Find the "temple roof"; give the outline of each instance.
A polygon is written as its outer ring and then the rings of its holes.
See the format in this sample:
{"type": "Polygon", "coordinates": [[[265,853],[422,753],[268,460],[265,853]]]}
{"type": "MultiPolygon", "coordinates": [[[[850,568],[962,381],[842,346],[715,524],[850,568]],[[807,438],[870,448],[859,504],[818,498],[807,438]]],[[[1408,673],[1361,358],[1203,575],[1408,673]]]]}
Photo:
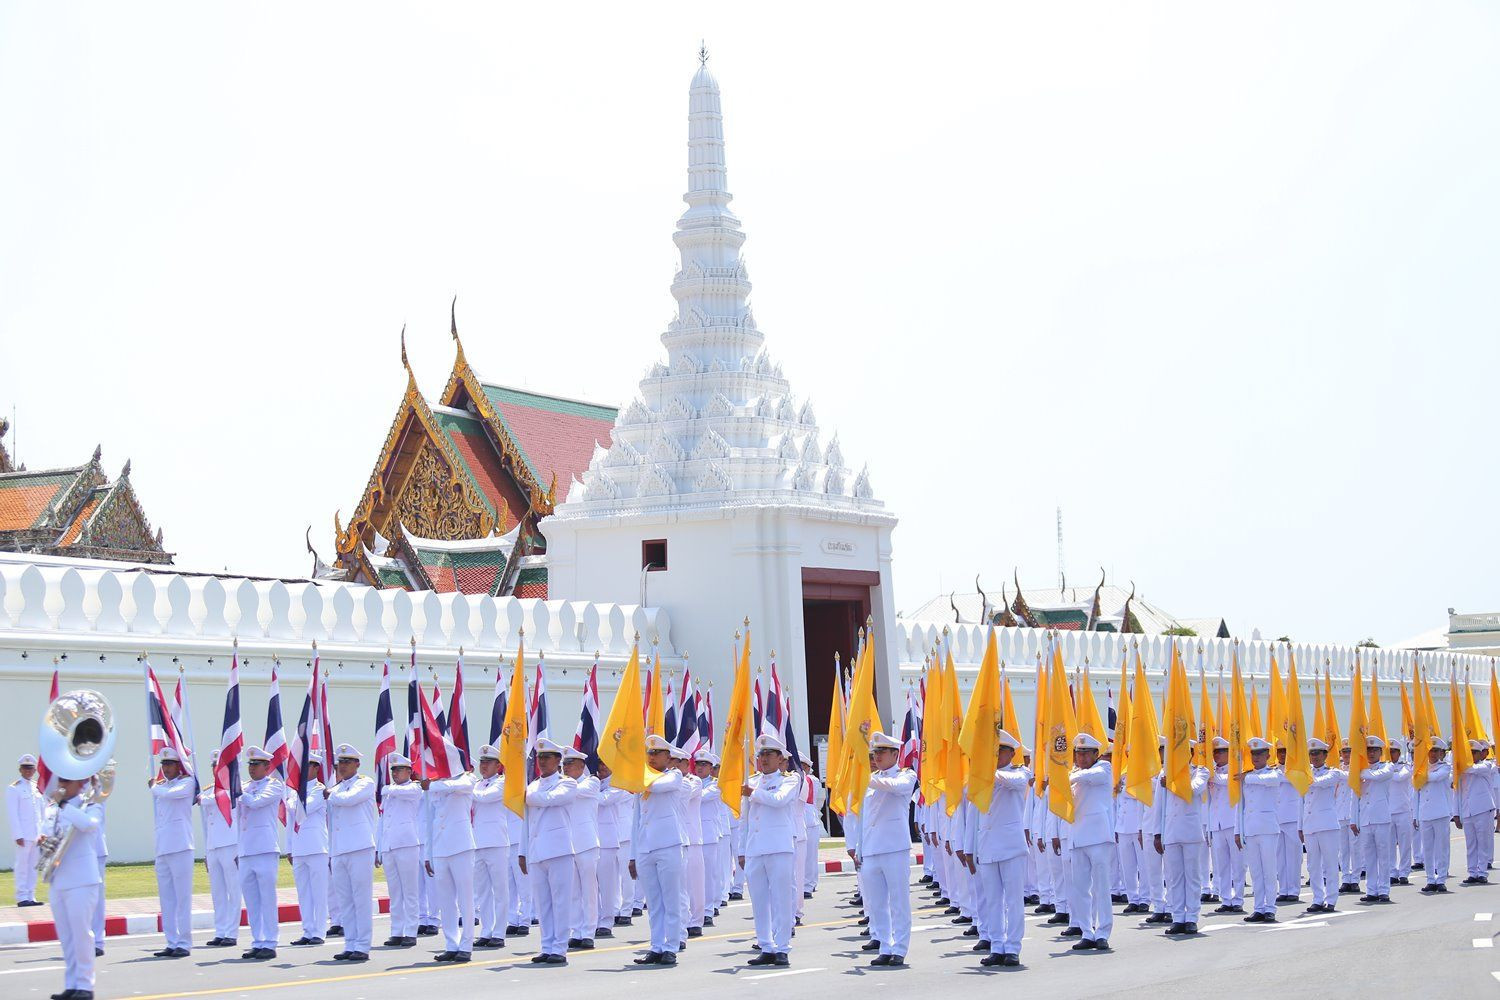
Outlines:
{"type": "MultiPolygon", "coordinates": [[[[916,621],[978,623],[982,617],[982,604],[988,604],[991,614],[999,613],[1002,605],[1013,608],[1019,603],[1031,614],[1037,627],[1073,630],[1086,629],[1097,589],[1098,612],[1093,626],[1098,629],[1156,635],[1177,627],[1191,627],[1201,636],[1229,635],[1222,618],[1178,618],[1122,588],[1111,584],[1103,584],[1097,587],[1026,588],[1020,602],[1014,589],[1008,589],[999,595],[987,592],[983,598],[977,591],[938,594],[902,618],[916,621]],[[1127,604],[1132,627],[1125,627],[1127,604]]],[[[1032,624],[1017,618],[1017,625],[1032,624]]]]}
{"type": "Polygon", "coordinates": [[[89,466],[81,466],[77,468],[0,473],[0,531],[13,531],[44,527],[49,523],[52,506],[88,471],[89,466]]]}
{"type": "Polygon", "coordinates": [[[528,467],[539,482],[568,483],[573,477],[581,477],[588,467],[597,445],[608,449],[612,440],[612,431],[618,412],[616,407],[590,403],[482,382],[484,392],[495,412],[517,442],[528,467]]]}

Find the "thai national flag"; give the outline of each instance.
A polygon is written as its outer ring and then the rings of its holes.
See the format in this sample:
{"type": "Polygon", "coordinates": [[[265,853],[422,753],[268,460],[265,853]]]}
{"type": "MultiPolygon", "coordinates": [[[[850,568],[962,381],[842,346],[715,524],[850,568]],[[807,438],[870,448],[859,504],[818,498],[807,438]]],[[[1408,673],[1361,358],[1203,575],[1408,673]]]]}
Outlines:
{"type": "MultiPolygon", "coordinates": [[[[323,772],[326,776],[331,771],[335,745],[331,717],[329,710],[327,677],[325,673],[318,681],[319,696],[318,701],[318,718],[322,744],[321,751],[324,759],[323,772]]],[[[314,672],[318,669],[319,659],[315,653],[313,664],[314,672]]]]}
{"type": "Polygon", "coordinates": [[[548,728],[548,718],[544,674],[545,660],[539,653],[536,671],[536,681],[533,690],[528,712],[528,730],[527,743],[528,777],[534,779],[537,775],[535,746],[538,739],[551,737],[548,728]]]}
{"type": "Polygon", "coordinates": [[[466,710],[464,703],[464,692],[462,676],[462,660],[461,655],[457,661],[455,671],[455,680],[448,719],[451,738],[459,752],[464,770],[468,770],[471,765],[471,760],[466,710]]]}
{"type": "Polygon", "coordinates": [[[902,733],[902,746],[898,756],[898,766],[905,768],[914,768],[920,755],[920,738],[918,734],[913,692],[908,688],[906,695],[906,712],[903,720],[902,733]]]}
{"type": "Polygon", "coordinates": [[[438,680],[434,680],[434,688],[431,701],[431,706],[440,732],[445,736],[449,734],[448,718],[443,706],[442,694],[438,680]]]}
{"type": "Polygon", "coordinates": [[[573,742],[573,748],[587,755],[586,765],[591,773],[596,770],[600,762],[598,754],[600,724],[600,707],[597,683],[598,657],[591,668],[584,687],[579,723],[573,742]]]}
{"type": "Polygon", "coordinates": [[[182,744],[184,752],[183,758],[185,771],[194,778],[194,804],[198,803],[201,785],[196,769],[196,757],[188,698],[184,673],[180,672],[169,713],[182,744]]]}
{"type": "Polygon", "coordinates": [[[493,698],[490,725],[489,744],[498,748],[504,723],[508,700],[508,686],[505,672],[497,667],[497,673],[493,698]]]}
{"type": "MultiPolygon", "coordinates": [[[[52,772],[38,754],[37,777],[37,789],[45,796],[49,794],[49,785],[52,779],[52,772]]],[[[49,705],[59,697],[59,672],[55,662],[49,697],[49,705]]]]}
{"type": "Polygon", "coordinates": [[[422,723],[420,734],[420,748],[424,764],[424,777],[435,779],[450,779],[464,770],[457,749],[445,733],[439,720],[439,715],[418,688],[422,723]]]}
{"type": "Polygon", "coordinates": [[[700,722],[699,727],[703,737],[705,747],[712,750],[714,745],[714,715],[712,697],[712,687],[700,697],[700,722]]]}
{"type": "Polygon", "coordinates": [[[670,678],[669,677],[664,694],[663,737],[671,744],[676,745],[678,725],[677,707],[670,678]]]}
{"type": "Polygon", "coordinates": [[[421,737],[422,718],[420,705],[421,699],[420,685],[415,662],[415,651],[413,650],[407,689],[408,697],[406,730],[403,739],[403,754],[413,761],[414,777],[420,777],[425,771],[420,749],[422,744],[421,737]]]}
{"type": "Polygon", "coordinates": [[[232,822],[232,814],[241,793],[239,770],[239,757],[244,748],[239,699],[238,661],[236,652],[232,658],[227,685],[225,707],[218,758],[214,771],[214,798],[226,823],[232,822]]]}
{"type": "Polygon", "coordinates": [[[698,729],[698,718],[697,697],[690,669],[685,669],[683,683],[677,713],[678,724],[675,745],[683,749],[691,760],[702,744],[702,739],[698,729]]]}
{"type": "Polygon", "coordinates": [[[316,722],[316,696],[319,688],[316,672],[310,678],[298,720],[289,743],[286,776],[287,789],[296,796],[300,807],[298,815],[305,815],[306,790],[304,777],[308,772],[315,745],[320,739],[316,722]]]}
{"type": "Polygon", "coordinates": [[[759,676],[757,676],[753,689],[752,710],[754,718],[754,732],[757,736],[763,734],[764,704],[759,676]]]}
{"type": "Polygon", "coordinates": [[[1113,701],[1112,688],[1107,685],[1107,717],[1106,721],[1107,733],[1112,742],[1116,736],[1116,723],[1117,719],[1115,706],[1113,701]]]}
{"type": "Polygon", "coordinates": [[[162,750],[169,747],[177,753],[186,767],[188,762],[182,742],[170,713],[170,709],[149,661],[145,661],[145,675],[148,731],[153,773],[156,769],[155,759],[162,750]]]}
{"type": "Polygon", "coordinates": [[[387,759],[395,752],[395,738],[396,734],[390,696],[389,676],[390,672],[390,663],[388,657],[384,662],[381,685],[377,701],[375,725],[375,745],[374,760],[376,784],[376,798],[378,807],[382,804],[383,790],[388,778],[387,759]]]}
{"type": "MultiPolygon", "coordinates": [[[[271,757],[270,768],[282,778],[283,782],[287,780],[289,752],[284,731],[279,684],[279,661],[273,660],[267,715],[266,735],[263,748],[271,757]]],[[[284,802],[278,806],[278,817],[284,826],[286,821],[286,811],[284,802]]]]}
{"type": "Polygon", "coordinates": [[[785,742],[783,734],[786,714],[784,710],[784,695],[774,661],[771,665],[770,681],[765,698],[762,718],[763,732],[773,735],[785,742]]]}

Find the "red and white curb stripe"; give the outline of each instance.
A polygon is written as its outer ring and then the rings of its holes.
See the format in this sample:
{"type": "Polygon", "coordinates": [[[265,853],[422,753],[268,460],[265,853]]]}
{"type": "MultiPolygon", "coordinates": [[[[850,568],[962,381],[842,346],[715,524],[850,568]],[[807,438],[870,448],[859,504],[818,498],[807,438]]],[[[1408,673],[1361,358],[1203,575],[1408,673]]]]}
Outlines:
{"type": "MultiPolygon", "coordinates": [[[[0,946],[57,940],[56,925],[51,919],[37,921],[0,923],[0,946]]],[[[105,917],[105,937],[156,933],[162,930],[161,913],[105,917]]],[[[196,930],[210,929],[216,926],[212,910],[201,910],[192,912],[191,927],[196,930]]],[[[300,921],[300,908],[296,903],[291,903],[278,906],[278,923],[300,921]]],[[[388,914],[390,905],[387,896],[375,899],[378,912],[388,914]]],[[[248,915],[242,907],[239,926],[248,926],[248,915]]]]}
{"type": "MultiPolygon", "coordinates": [[[[853,861],[846,858],[842,860],[821,861],[822,872],[828,874],[854,873],[855,869],[853,861]]],[[[916,854],[912,863],[916,865],[921,865],[924,859],[922,853],[916,854]]]]}

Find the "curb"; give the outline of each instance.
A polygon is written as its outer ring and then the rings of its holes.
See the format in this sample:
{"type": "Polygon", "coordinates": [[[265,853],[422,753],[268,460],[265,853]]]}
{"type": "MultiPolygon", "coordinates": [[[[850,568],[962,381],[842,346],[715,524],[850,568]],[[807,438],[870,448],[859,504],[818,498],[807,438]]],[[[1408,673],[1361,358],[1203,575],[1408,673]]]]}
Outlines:
{"type": "MultiPolygon", "coordinates": [[[[51,941],[57,939],[56,926],[53,920],[0,923],[0,946],[51,941]]],[[[105,937],[111,937],[161,932],[161,913],[105,917],[105,937]]],[[[195,930],[209,929],[215,926],[214,913],[210,910],[192,911],[190,927],[195,930]]],[[[300,921],[300,908],[296,903],[278,905],[278,924],[300,921]]],[[[389,913],[389,897],[377,897],[374,902],[378,913],[389,913]]],[[[248,913],[242,907],[238,926],[248,926],[248,913]]]]}
{"type": "MultiPolygon", "coordinates": [[[[821,861],[821,871],[826,874],[834,874],[853,873],[855,869],[853,862],[847,859],[836,861],[821,861]]],[[[914,857],[913,864],[918,865],[922,864],[924,860],[922,853],[918,852],[914,857]]]]}

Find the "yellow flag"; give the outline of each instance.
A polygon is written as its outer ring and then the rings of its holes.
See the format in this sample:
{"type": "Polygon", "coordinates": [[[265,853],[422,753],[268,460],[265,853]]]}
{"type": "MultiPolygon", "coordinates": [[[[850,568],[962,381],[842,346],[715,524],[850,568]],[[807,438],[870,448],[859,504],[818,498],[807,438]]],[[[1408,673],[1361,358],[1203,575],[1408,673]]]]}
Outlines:
{"type": "MultiPolygon", "coordinates": [[[[1248,743],[1252,734],[1252,723],[1246,703],[1246,694],[1238,661],[1236,648],[1232,662],[1230,720],[1227,737],[1230,743],[1227,766],[1230,776],[1253,769],[1248,743]]],[[[1232,806],[1239,805],[1242,784],[1231,777],[1228,785],[1229,799],[1232,806]]]]}
{"type": "Polygon", "coordinates": [[[1299,795],[1305,795],[1313,780],[1308,743],[1309,735],[1304,716],[1304,707],[1297,676],[1294,656],[1289,655],[1289,664],[1285,687],[1286,709],[1287,756],[1285,774],[1288,780],[1297,788],[1299,795]]]}
{"type": "Polygon", "coordinates": [[[999,658],[995,629],[990,625],[986,647],[960,731],[959,743],[969,762],[968,792],[970,800],[981,814],[989,810],[994,787],[998,750],[998,733],[1004,707],[999,672],[999,658]]]}
{"type": "Polygon", "coordinates": [[[1130,735],[1132,704],[1128,685],[1129,679],[1127,670],[1128,654],[1122,654],[1119,706],[1116,713],[1114,751],[1112,759],[1112,776],[1114,795],[1119,793],[1122,780],[1126,777],[1130,747],[1130,735]]]}
{"type": "Polygon", "coordinates": [[[935,653],[927,668],[926,695],[922,709],[923,723],[923,736],[920,749],[922,794],[927,804],[934,804],[941,798],[943,787],[943,773],[941,764],[945,739],[945,728],[940,721],[944,716],[942,704],[944,696],[944,681],[935,653]]]}
{"type": "MultiPolygon", "coordinates": [[[[1003,698],[1004,709],[1003,720],[1004,728],[1020,742],[1022,738],[1019,722],[1012,696],[1011,687],[1008,677],[1002,674],[1003,698]]],[[[1016,758],[1019,762],[1019,752],[1016,758]]]]}
{"type": "Polygon", "coordinates": [[[1457,685],[1456,678],[1450,677],[1450,708],[1452,731],[1451,747],[1452,775],[1453,788],[1457,789],[1461,775],[1474,765],[1473,753],[1468,744],[1468,739],[1473,738],[1467,729],[1464,704],[1457,685]]]}
{"type": "Polygon", "coordinates": [[[665,736],[665,701],[661,677],[662,669],[658,652],[648,680],[649,690],[647,696],[645,727],[648,735],[665,736]]]}
{"type": "Polygon", "coordinates": [[[1213,713],[1205,674],[1200,666],[1200,704],[1197,734],[1198,746],[1193,754],[1193,763],[1201,767],[1211,768],[1213,764],[1212,757],[1212,746],[1214,738],[1218,735],[1216,728],[1216,721],[1213,713]]]}
{"type": "Polygon", "coordinates": [[[1079,732],[1088,734],[1099,740],[1102,746],[1108,742],[1107,728],[1100,715],[1093,691],[1088,669],[1086,665],[1080,677],[1077,707],[1077,723],[1079,732]]]}
{"type": "Polygon", "coordinates": [[[1077,734],[1077,722],[1059,653],[1050,672],[1046,705],[1048,718],[1045,735],[1046,770],[1048,782],[1048,807],[1056,815],[1068,823],[1073,821],[1075,806],[1070,780],[1073,741],[1077,734]]]}
{"type": "Polygon", "coordinates": [[[1429,766],[1429,752],[1432,747],[1433,737],[1440,735],[1437,730],[1436,721],[1432,716],[1427,699],[1422,696],[1425,683],[1419,665],[1414,672],[1413,684],[1415,696],[1412,763],[1414,788],[1421,789],[1428,782],[1429,766]]]}
{"type": "MultiPolygon", "coordinates": [[[[736,818],[740,818],[742,788],[748,776],[750,755],[753,749],[753,732],[754,720],[752,703],[750,658],[751,650],[750,630],[747,624],[731,688],[730,699],[721,754],[719,785],[721,799],[736,818]]],[[[656,683],[658,695],[660,670],[658,665],[656,683]]]]}
{"type": "Polygon", "coordinates": [[[1130,694],[1131,714],[1128,741],[1129,749],[1126,767],[1126,784],[1128,793],[1143,804],[1150,805],[1153,800],[1155,777],[1161,772],[1162,766],[1158,750],[1159,736],[1155,708],[1142,662],[1138,650],[1135,654],[1134,681],[1130,694]]]}
{"type": "Polygon", "coordinates": [[[639,794],[661,773],[648,767],[645,744],[646,738],[638,646],[633,644],[632,651],[603,728],[599,742],[599,758],[611,769],[613,787],[639,794]]]}
{"type": "Polygon", "coordinates": [[[1366,765],[1366,739],[1369,734],[1360,662],[1357,653],[1351,685],[1351,707],[1350,736],[1351,758],[1348,776],[1348,784],[1355,796],[1362,795],[1362,784],[1361,771],[1366,765]]]}
{"type": "MultiPolygon", "coordinates": [[[[1325,712],[1322,695],[1322,687],[1315,675],[1313,685],[1315,701],[1311,733],[1326,743],[1328,738],[1324,735],[1325,727],[1325,712]]],[[[1338,746],[1329,743],[1329,752],[1336,761],[1339,750],[1338,746]]]]}
{"type": "Polygon", "coordinates": [[[851,813],[859,814],[870,777],[869,753],[871,735],[883,729],[874,693],[875,669],[874,660],[875,638],[871,629],[861,652],[852,681],[849,705],[844,731],[846,760],[844,786],[851,813]]]}
{"type": "Polygon", "coordinates": [[[1390,744],[1383,718],[1379,687],[1378,664],[1373,666],[1370,687],[1368,715],[1368,726],[1369,734],[1380,738],[1385,747],[1389,748],[1390,744]]]}
{"type": "Polygon", "coordinates": [[[527,784],[526,747],[528,740],[528,718],[525,683],[524,642],[518,648],[511,675],[505,715],[502,724],[500,744],[500,763],[504,770],[504,781],[502,799],[505,806],[518,816],[524,816],[525,794],[527,784]]]}
{"type": "Polygon", "coordinates": [[[1403,735],[1409,740],[1415,740],[1416,736],[1415,723],[1415,717],[1403,671],[1398,683],[1401,706],[1401,727],[1403,735]]]}
{"type": "Polygon", "coordinates": [[[824,781],[825,786],[829,789],[829,806],[836,814],[843,815],[846,808],[846,801],[839,786],[840,776],[838,766],[842,761],[844,754],[843,728],[846,710],[844,702],[838,657],[833,677],[833,689],[830,702],[831,706],[828,727],[828,742],[824,781]]]}
{"type": "Polygon", "coordinates": [[[1491,678],[1491,684],[1489,690],[1489,700],[1492,731],[1500,738],[1500,687],[1497,686],[1495,669],[1492,665],[1491,678]]]}
{"type": "Polygon", "coordinates": [[[1172,660],[1163,713],[1164,732],[1167,737],[1164,783],[1166,789],[1185,801],[1191,801],[1191,740],[1196,731],[1193,715],[1191,696],[1184,666],[1174,641],[1172,645],[1172,660]]]}
{"type": "Polygon", "coordinates": [[[943,707],[947,724],[943,756],[944,786],[944,806],[947,815],[952,817],[961,802],[966,781],[963,754],[959,739],[963,718],[963,707],[958,685],[956,671],[950,648],[945,650],[944,686],[945,690],[943,707]]]}
{"type": "Polygon", "coordinates": [[[1266,731],[1260,734],[1263,738],[1272,743],[1273,747],[1286,745],[1285,720],[1286,712],[1284,687],[1274,650],[1270,658],[1270,672],[1268,682],[1268,689],[1266,731]]]}
{"type": "Polygon", "coordinates": [[[1263,724],[1259,705],[1259,701],[1253,680],[1248,691],[1249,715],[1252,730],[1250,734],[1265,738],[1266,728],[1263,724]]]}
{"type": "Polygon", "coordinates": [[[1037,798],[1041,798],[1044,792],[1044,784],[1047,774],[1046,762],[1048,758],[1047,735],[1047,694],[1050,684],[1048,670],[1040,654],[1038,654],[1036,673],[1036,698],[1034,732],[1033,737],[1034,793],[1037,798]]]}
{"type": "Polygon", "coordinates": [[[1342,745],[1336,706],[1331,689],[1331,672],[1325,668],[1324,687],[1324,706],[1326,715],[1323,725],[1323,740],[1329,744],[1330,752],[1336,755],[1340,752],[1342,745]]]}
{"type": "Polygon", "coordinates": [[[1466,679],[1464,687],[1465,711],[1465,729],[1470,739],[1484,740],[1488,738],[1483,721],[1474,698],[1470,682],[1466,679]]]}

